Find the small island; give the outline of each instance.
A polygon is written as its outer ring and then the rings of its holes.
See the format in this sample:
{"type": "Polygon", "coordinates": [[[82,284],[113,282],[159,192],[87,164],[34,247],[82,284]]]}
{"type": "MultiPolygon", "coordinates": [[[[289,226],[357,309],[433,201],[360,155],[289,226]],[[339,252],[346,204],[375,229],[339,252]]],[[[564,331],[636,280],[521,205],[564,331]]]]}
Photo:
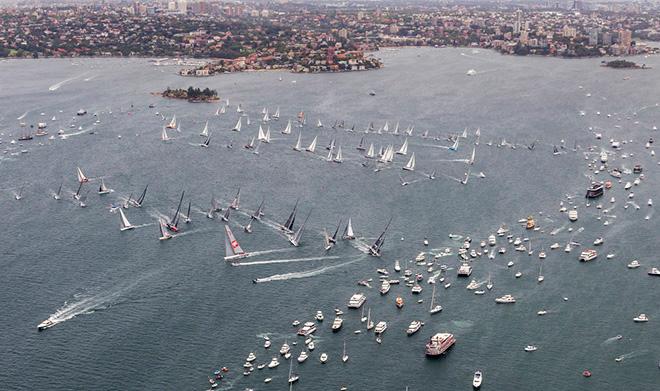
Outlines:
{"type": "Polygon", "coordinates": [[[208,88],[202,89],[198,88],[194,88],[191,86],[186,89],[170,89],[169,87],[160,95],[167,98],[180,99],[184,99],[194,103],[215,101],[219,100],[218,94],[216,90],[212,90],[208,88]]]}
{"type": "Polygon", "coordinates": [[[650,69],[645,64],[639,65],[634,62],[625,60],[615,60],[607,62],[603,61],[601,66],[608,67],[618,69],[650,69]]]}

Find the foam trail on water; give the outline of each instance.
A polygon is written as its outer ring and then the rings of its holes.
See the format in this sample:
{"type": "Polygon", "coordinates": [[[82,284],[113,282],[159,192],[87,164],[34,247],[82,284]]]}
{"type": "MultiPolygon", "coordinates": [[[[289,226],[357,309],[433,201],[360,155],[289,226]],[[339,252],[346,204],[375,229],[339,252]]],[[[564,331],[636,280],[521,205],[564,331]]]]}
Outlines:
{"type": "Polygon", "coordinates": [[[18,117],[17,116],[17,120],[21,120],[25,118],[27,116],[28,112],[27,110],[26,112],[25,112],[21,115],[18,117]]]}
{"type": "Polygon", "coordinates": [[[85,133],[89,130],[87,129],[83,129],[73,133],[60,134],[62,135],[58,136],[62,139],[67,139],[70,137],[80,135],[85,133]]]}
{"type": "Polygon", "coordinates": [[[83,75],[79,75],[72,78],[67,79],[52,85],[49,87],[49,91],[54,91],[58,89],[65,84],[78,78],[83,75]]]}
{"type": "Polygon", "coordinates": [[[342,263],[336,265],[328,266],[317,269],[301,272],[295,272],[275,275],[256,279],[255,282],[259,283],[275,281],[280,281],[294,279],[307,278],[317,276],[326,272],[343,267],[356,262],[364,258],[360,257],[353,260],[342,263]]]}
{"type": "Polygon", "coordinates": [[[235,263],[232,265],[237,266],[250,266],[255,265],[278,264],[285,263],[304,262],[322,260],[337,259],[342,257],[339,256],[323,256],[319,257],[313,257],[290,259],[269,260],[248,262],[235,263]]]}
{"type": "Polygon", "coordinates": [[[363,238],[356,238],[355,240],[351,240],[349,243],[355,248],[361,252],[368,254],[370,253],[370,247],[371,246],[366,243],[365,243],[363,238]]]}

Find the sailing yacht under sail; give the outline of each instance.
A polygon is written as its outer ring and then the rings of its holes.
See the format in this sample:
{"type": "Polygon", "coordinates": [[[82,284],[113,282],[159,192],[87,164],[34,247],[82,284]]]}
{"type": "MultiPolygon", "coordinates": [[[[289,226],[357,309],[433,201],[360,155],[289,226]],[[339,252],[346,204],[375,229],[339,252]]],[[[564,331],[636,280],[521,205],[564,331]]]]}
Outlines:
{"type": "Polygon", "coordinates": [[[206,137],[210,136],[209,135],[208,121],[207,120],[203,129],[200,134],[200,136],[206,137]]]}
{"type": "Polygon", "coordinates": [[[400,148],[396,153],[397,154],[401,155],[405,155],[407,154],[408,146],[408,139],[407,137],[404,141],[404,142],[400,148]]]}
{"type": "Polygon", "coordinates": [[[112,190],[106,187],[106,186],[102,177],[98,192],[99,195],[104,195],[110,193],[112,190]]]}
{"type": "Polygon", "coordinates": [[[137,200],[133,200],[131,196],[130,195],[127,201],[127,205],[133,206],[136,207],[141,207],[144,201],[147,192],[148,186],[147,184],[140,196],[137,200]]]}
{"type": "Polygon", "coordinates": [[[172,218],[166,225],[167,229],[174,232],[178,232],[179,231],[178,226],[180,215],[180,210],[185,193],[185,191],[182,191],[182,194],[176,210],[175,213],[172,218]]]}
{"type": "Polygon", "coordinates": [[[166,127],[164,127],[162,128],[161,137],[161,141],[166,142],[171,140],[171,139],[167,133],[167,131],[166,127]]]}
{"type": "Polygon", "coordinates": [[[124,213],[122,209],[120,207],[119,211],[120,217],[120,231],[124,231],[129,230],[135,228],[128,220],[124,213]]]}
{"type": "Polygon", "coordinates": [[[311,152],[313,153],[315,150],[317,142],[317,136],[315,136],[313,140],[310,144],[306,149],[306,151],[311,152]]]}
{"type": "Polygon", "coordinates": [[[78,167],[76,169],[78,182],[80,183],[84,183],[89,181],[89,179],[83,174],[82,170],[78,167]]]}
{"type": "Polygon", "coordinates": [[[236,194],[229,207],[232,209],[237,210],[239,209],[240,205],[240,187],[239,187],[236,194]]]}
{"type": "Polygon", "coordinates": [[[292,128],[292,123],[290,119],[289,119],[286,126],[281,132],[283,134],[291,134],[292,128]]]}
{"type": "Polygon", "coordinates": [[[297,210],[297,208],[299,200],[296,200],[296,202],[292,211],[286,221],[282,226],[281,229],[287,233],[292,234],[294,233],[293,228],[296,216],[297,210]]]}
{"type": "Polygon", "coordinates": [[[233,234],[231,230],[228,225],[225,225],[225,255],[224,259],[225,261],[243,258],[249,256],[249,254],[243,250],[233,234]]]}
{"type": "Polygon", "coordinates": [[[53,196],[54,199],[56,200],[60,200],[61,198],[61,194],[62,184],[60,184],[57,191],[53,196]]]}
{"type": "Polygon", "coordinates": [[[363,137],[362,137],[359,144],[356,148],[357,150],[362,151],[366,150],[365,146],[364,145],[365,138],[363,137]]]}
{"type": "Polygon", "coordinates": [[[160,219],[158,220],[160,235],[159,240],[161,241],[166,240],[172,238],[172,235],[168,232],[167,231],[164,226],[165,224],[162,219],[160,219]]]}
{"type": "Polygon", "coordinates": [[[239,117],[239,118],[236,124],[232,130],[233,131],[240,132],[242,127],[242,117],[239,117]]]}
{"type": "Polygon", "coordinates": [[[342,163],[343,161],[343,157],[342,153],[341,146],[338,146],[337,152],[334,158],[333,157],[333,162],[338,163],[342,163]]]}
{"type": "Polygon", "coordinates": [[[312,210],[310,210],[307,215],[303,223],[294,234],[289,237],[289,239],[290,243],[296,247],[298,247],[299,246],[302,235],[305,225],[309,218],[311,214],[312,210]]]}
{"type": "Polygon", "coordinates": [[[170,129],[176,129],[177,126],[176,115],[173,115],[173,116],[170,122],[166,127],[170,129]]]}
{"type": "Polygon", "coordinates": [[[379,257],[381,254],[381,248],[384,243],[385,239],[384,241],[385,234],[390,225],[392,219],[391,216],[385,228],[374,243],[369,247],[370,254],[373,256],[379,257]]]}
{"type": "Polygon", "coordinates": [[[302,144],[301,146],[302,140],[302,136],[300,131],[296,142],[296,143],[293,148],[293,150],[297,151],[301,151],[302,149],[302,144]]]}
{"type": "Polygon", "coordinates": [[[347,240],[352,240],[356,238],[353,230],[351,217],[349,217],[347,224],[344,230],[342,235],[342,239],[347,240]]]}
{"type": "Polygon", "coordinates": [[[367,152],[365,156],[367,158],[375,158],[376,155],[375,154],[374,144],[372,143],[371,143],[367,152]]]}
{"type": "Polygon", "coordinates": [[[415,156],[414,152],[413,152],[408,163],[401,169],[409,171],[414,171],[415,167],[415,156]]]}

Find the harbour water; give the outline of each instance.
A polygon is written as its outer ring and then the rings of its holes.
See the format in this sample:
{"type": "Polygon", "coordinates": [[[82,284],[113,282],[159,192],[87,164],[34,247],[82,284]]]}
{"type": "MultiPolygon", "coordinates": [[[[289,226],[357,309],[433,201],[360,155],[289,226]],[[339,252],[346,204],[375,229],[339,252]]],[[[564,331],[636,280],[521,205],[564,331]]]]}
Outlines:
{"type": "Polygon", "coordinates": [[[206,389],[215,368],[231,369],[217,389],[286,389],[289,363],[242,376],[242,365],[248,352],[255,351],[258,363],[268,362],[287,338],[296,357],[303,344],[290,322],[311,320],[318,309],[326,315],[309,361],[293,367],[300,377],[295,390],[365,389],[469,390],[475,369],[484,371],[483,390],[591,390],[654,389],[660,382],[658,278],[647,276],[647,268],[658,266],[658,217],[646,201],[660,191],[657,160],[644,145],[660,123],[658,57],[638,58],[653,70],[617,70],[599,67],[600,59],[569,60],[504,56],[484,50],[426,48],[382,52],[386,68],[371,72],[305,75],[276,72],[242,73],[210,78],[180,78],[175,67],[157,67],[142,59],[73,59],[0,62],[0,150],[0,203],[5,227],[0,234],[3,315],[0,319],[0,385],[13,390],[43,387],[52,390],[101,388],[107,390],[206,389]],[[451,268],[446,277],[453,287],[436,292],[444,311],[432,317],[428,313],[432,286],[423,281],[422,305],[403,283],[380,297],[376,281],[371,289],[355,285],[359,279],[377,278],[375,268],[393,269],[395,259],[414,270],[413,257],[422,250],[452,248],[454,254],[437,260],[451,268]],[[458,241],[449,238],[450,232],[483,241],[504,222],[515,236],[532,238],[533,246],[549,253],[543,264],[544,283],[536,283],[540,259],[512,249],[490,261],[484,256],[473,261],[473,278],[484,282],[490,273],[495,288],[477,297],[456,277],[458,241]],[[366,160],[356,148],[362,136],[376,145],[401,145],[405,137],[362,133],[371,121],[377,129],[385,123],[416,126],[408,145],[418,161],[414,173],[401,171],[406,157],[377,172],[360,164],[366,160]],[[204,217],[214,195],[226,206],[240,186],[241,210],[232,213],[230,224],[244,250],[265,252],[233,267],[224,261],[223,222],[204,217]],[[283,222],[299,198],[299,219],[313,210],[300,247],[294,249],[276,228],[258,221],[249,235],[240,229],[263,198],[267,221],[283,222]],[[361,242],[371,243],[392,216],[381,258],[372,258],[344,240],[325,253],[321,230],[333,231],[339,219],[350,217],[361,242]],[[609,151],[609,167],[644,166],[645,179],[633,189],[639,209],[630,206],[622,184],[637,177],[626,173],[621,184],[604,172],[595,175],[585,165],[602,150],[609,151]],[[217,105],[163,99],[149,93],[191,85],[215,89],[231,103],[224,115],[215,116],[217,105]],[[157,217],[172,215],[183,189],[192,203],[192,222],[173,240],[158,242],[157,217]],[[365,330],[358,311],[348,311],[345,304],[354,292],[364,292],[375,320],[389,322],[381,345],[365,330]],[[282,119],[270,122],[274,140],[256,155],[241,147],[256,133],[262,107],[279,108],[282,119]],[[148,186],[145,207],[125,210],[136,230],[119,232],[118,216],[107,208],[148,186]],[[309,121],[302,131],[303,146],[319,135],[317,155],[292,151],[299,128],[286,137],[279,131],[302,110],[309,121]],[[458,341],[445,357],[434,361],[424,358],[424,343],[434,332],[452,332],[458,341]],[[47,122],[51,136],[61,127],[69,137],[39,138],[15,146],[9,142],[21,135],[20,123],[47,122]],[[605,239],[596,262],[578,263],[579,247],[568,255],[561,249],[571,239],[586,246],[601,236],[605,239]],[[603,199],[586,208],[583,196],[591,178],[616,182],[603,199]],[[87,208],[80,208],[70,195],[77,190],[76,166],[92,178],[87,208]],[[169,144],[160,141],[163,118],[178,118],[182,129],[169,144]],[[334,136],[344,152],[344,164],[324,162],[325,147],[334,136]],[[239,133],[231,132],[240,102],[253,122],[239,133]],[[461,185],[478,127],[482,132],[468,183],[461,185]],[[581,217],[573,223],[558,209],[571,195],[581,217]],[[344,309],[344,327],[338,334],[330,331],[334,307],[344,309]],[[209,149],[199,148],[199,133],[208,119],[213,134],[209,149]],[[528,233],[516,221],[533,214],[542,230],[528,233]],[[468,135],[453,152],[446,138],[468,127],[468,135]],[[406,337],[405,328],[414,318],[426,322],[419,333],[406,337]],[[95,192],[98,176],[116,192],[100,197],[95,192]],[[51,315],[60,323],[42,333],[35,326],[51,315]],[[496,305],[493,299],[508,293],[518,298],[515,305],[496,305]],[[355,133],[329,127],[336,119],[355,126],[355,133]],[[610,149],[608,139],[628,141],[619,152],[610,149]],[[64,198],[57,203],[51,196],[62,182],[64,198]],[[345,364],[340,361],[344,339],[351,359],[345,364]],[[632,323],[640,312],[650,316],[647,324],[632,323]],[[627,270],[626,263],[639,258],[642,268],[627,270]],[[407,302],[401,311],[393,303],[398,294],[407,302]],[[269,352],[262,347],[264,334],[274,342],[269,352]],[[607,218],[594,205],[600,201],[613,217],[607,218]],[[23,198],[17,202],[12,195],[24,184],[23,198]],[[535,353],[522,351],[528,343],[540,347],[535,353]],[[318,363],[321,351],[329,354],[328,364],[318,363]],[[558,156],[551,152],[563,140],[565,147],[558,156]],[[441,140],[418,137],[426,130],[441,140]],[[585,368],[594,373],[589,379],[580,374],[585,368]],[[436,170],[435,181],[424,175],[436,170]],[[87,116],[74,115],[83,107],[87,116]],[[401,187],[401,176],[411,184],[401,187]]]}

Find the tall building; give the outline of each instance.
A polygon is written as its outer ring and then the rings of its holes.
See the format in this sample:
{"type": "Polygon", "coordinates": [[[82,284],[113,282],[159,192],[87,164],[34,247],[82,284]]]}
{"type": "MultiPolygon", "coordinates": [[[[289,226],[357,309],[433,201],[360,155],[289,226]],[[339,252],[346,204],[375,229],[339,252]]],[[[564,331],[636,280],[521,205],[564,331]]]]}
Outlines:
{"type": "Polygon", "coordinates": [[[590,28],[588,34],[589,32],[589,45],[594,46],[596,46],[598,43],[598,38],[600,31],[600,29],[596,28],[590,28]]]}
{"type": "Polygon", "coordinates": [[[626,48],[630,48],[632,44],[632,32],[629,30],[620,30],[619,32],[620,42],[622,46],[626,48]]]}

